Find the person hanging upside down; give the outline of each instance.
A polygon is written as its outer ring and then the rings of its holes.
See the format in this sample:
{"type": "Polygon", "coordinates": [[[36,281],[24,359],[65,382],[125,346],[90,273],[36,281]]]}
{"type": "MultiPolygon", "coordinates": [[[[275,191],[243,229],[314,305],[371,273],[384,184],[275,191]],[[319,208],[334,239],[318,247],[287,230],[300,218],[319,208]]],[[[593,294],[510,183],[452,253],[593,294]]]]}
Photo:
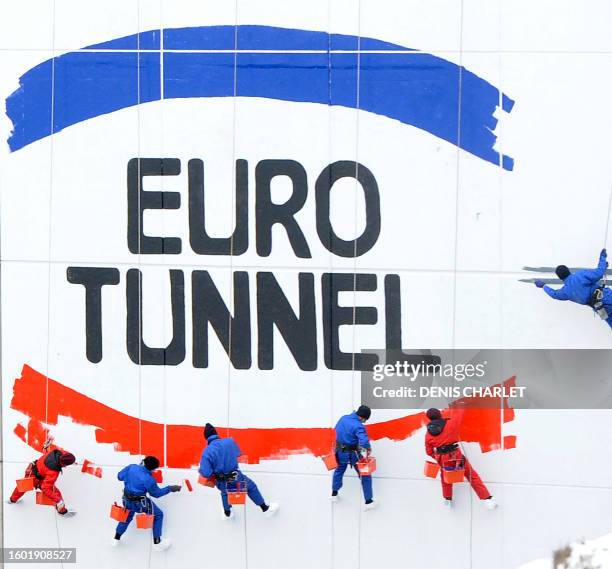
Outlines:
{"type": "Polygon", "coordinates": [[[564,301],[568,300],[578,304],[591,306],[612,328],[612,291],[599,283],[604,277],[608,266],[606,249],[603,249],[600,254],[598,265],[596,269],[584,269],[578,270],[573,273],[564,265],[560,265],[555,269],[556,274],[563,282],[563,286],[559,289],[554,289],[548,286],[541,280],[536,280],[535,284],[538,288],[542,288],[553,299],[564,301]],[[606,312],[600,312],[601,307],[606,312]]]}
{"type": "MultiPolygon", "coordinates": [[[[63,468],[75,463],[75,455],[58,448],[53,448],[47,451],[38,459],[29,464],[25,472],[25,477],[34,477],[34,487],[39,490],[48,498],[54,502],[57,513],[68,518],[76,514],[75,510],[69,511],[66,507],[61,493],[55,484],[63,468]]],[[[15,488],[8,501],[11,504],[15,504],[24,494],[15,488]]]]}
{"type": "Polygon", "coordinates": [[[444,502],[447,507],[452,506],[453,490],[453,485],[445,482],[442,471],[462,466],[465,472],[465,476],[480,499],[484,501],[487,509],[494,509],[497,504],[478,474],[463,454],[459,446],[460,438],[459,429],[465,410],[464,408],[452,408],[450,417],[444,418],[439,409],[431,408],[426,414],[429,421],[425,438],[425,452],[439,464],[441,469],[440,473],[444,502]]]}

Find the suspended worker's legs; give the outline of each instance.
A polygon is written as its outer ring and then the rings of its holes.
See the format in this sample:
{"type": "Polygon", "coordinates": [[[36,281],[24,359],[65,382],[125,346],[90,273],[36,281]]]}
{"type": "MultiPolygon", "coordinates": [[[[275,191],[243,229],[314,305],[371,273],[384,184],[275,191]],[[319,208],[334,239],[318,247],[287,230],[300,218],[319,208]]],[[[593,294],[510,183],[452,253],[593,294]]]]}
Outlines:
{"type": "Polygon", "coordinates": [[[235,481],[223,482],[218,482],[217,486],[221,492],[223,506],[226,519],[229,519],[233,517],[231,504],[229,503],[228,492],[234,492],[238,490],[242,491],[246,491],[251,501],[256,505],[269,517],[275,514],[279,509],[279,503],[274,503],[266,504],[265,500],[254,481],[239,471],[235,481]]]}
{"type": "Polygon", "coordinates": [[[223,481],[217,481],[216,485],[220,492],[223,509],[226,517],[229,518],[231,517],[231,506],[228,499],[228,486],[227,482],[223,481]]]}
{"type": "Polygon", "coordinates": [[[336,453],[337,466],[333,473],[332,484],[332,500],[335,501],[337,500],[338,491],[342,488],[343,482],[343,477],[349,464],[351,460],[351,453],[341,452],[336,453]]]}
{"type": "Polygon", "coordinates": [[[162,510],[154,503],[151,501],[150,503],[152,507],[152,512],[154,516],[153,529],[153,533],[154,541],[160,539],[162,534],[163,519],[164,515],[162,510]]]}
{"type": "Polygon", "coordinates": [[[441,468],[440,473],[440,478],[443,497],[445,505],[449,507],[452,505],[453,493],[453,485],[445,482],[444,475],[445,466],[447,468],[455,467],[458,461],[461,461],[462,455],[460,451],[456,450],[456,451],[442,455],[436,455],[435,458],[441,468]]]}
{"type": "Polygon", "coordinates": [[[241,473],[240,478],[241,483],[246,485],[246,489],[248,496],[253,503],[259,507],[265,505],[265,501],[255,482],[251,479],[245,475],[241,473]]]}
{"type": "Polygon", "coordinates": [[[490,498],[491,494],[476,471],[471,465],[468,460],[464,458],[464,462],[465,476],[470,483],[473,489],[479,498],[479,499],[484,500],[490,498]]]}
{"type": "Polygon", "coordinates": [[[119,522],[116,529],[115,539],[118,541],[128,528],[133,519],[135,512],[130,509],[127,520],[124,522],[119,522]]]}
{"type": "MultiPolygon", "coordinates": [[[[9,503],[15,504],[25,493],[19,491],[16,486],[14,490],[9,498],[9,503]]],[[[32,476],[32,466],[30,463],[26,469],[24,474],[24,478],[28,478],[32,476]]],[[[34,484],[35,488],[39,488],[39,481],[36,479],[34,479],[34,484]]]]}

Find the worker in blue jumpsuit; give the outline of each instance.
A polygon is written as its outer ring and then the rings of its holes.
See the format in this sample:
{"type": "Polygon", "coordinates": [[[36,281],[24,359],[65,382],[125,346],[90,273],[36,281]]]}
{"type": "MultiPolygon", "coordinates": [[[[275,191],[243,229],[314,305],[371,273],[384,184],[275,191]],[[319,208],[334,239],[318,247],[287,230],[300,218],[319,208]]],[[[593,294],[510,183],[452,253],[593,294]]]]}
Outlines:
{"type": "Polygon", "coordinates": [[[598,265],[596,269],[582,269],[573,273],[564,265],[559,265],[556,269],[556,274],[563,282],[563,286],[559,289],[553,289],[540,280],[535,281],[536,286],[543,289],[553,299],[564,301],[568,300],[583,305],[590,305],[612,328],[612,291],[605,287],[600,282],[604,277],[608,266],[606,249],[603,249],[600,254],[598,265]]]}
{"type": "Polygon", "coordinates": [[[118,479],[124,483],[123,506],[130,511],[127,520],[118,524],[112,545],[116,546],[127,529],[136,513],[144,513],[153,514],[154,518],[153,525],[153,551],[163,551],[172,545],[170,539],[161,539],[163,518],[163,511],[148,497],[160,498],[171,492],[179,492],[182,486],[174,485],[159,488],[151,472],[160,467],[159,459],[152,456],[148,456],[139,464],[131,464],[122,469],[118,474],[118,479]]]}
{"type": "MultiPolygon", "coordinates": [[[[343,477],[348,466],[354,468],[358,460],[363,457],[364,452],[368,457],[371,453],[371,445],[364,424],[371,416],[371,410],[368,406],[362,405],[355,412],[341,417],[335,426],[336,438],[336,454],[337,466],[333,473],[331,502],[338,502],[338,493],[343,484],[343,477]]],[[[371,510],[378,506],[378,501],[373,498],[372,479],[370,475],[362,476],[356,468],[357,473],[360,477],[365,503],[365,510],[371,510]]]]}
{"type": "Polygon", "coordinates": [[[224,511],[224,519],[233,519],[232,507],[228,500],[228,492],[246,491],[249,497],[264,513],[265,517],[270,517],[278,511],[279,503],[266,504],[264,499],[255,482],[242,473],[238,466],[238,458],[242,454],[236,442],[231,438],[221,439],[213,425],[206,423],[204,433],[207,445],[202,454],[199,469],[200,475],[206,478],[214,478],[216,485],[220,492],[224,511]]]}

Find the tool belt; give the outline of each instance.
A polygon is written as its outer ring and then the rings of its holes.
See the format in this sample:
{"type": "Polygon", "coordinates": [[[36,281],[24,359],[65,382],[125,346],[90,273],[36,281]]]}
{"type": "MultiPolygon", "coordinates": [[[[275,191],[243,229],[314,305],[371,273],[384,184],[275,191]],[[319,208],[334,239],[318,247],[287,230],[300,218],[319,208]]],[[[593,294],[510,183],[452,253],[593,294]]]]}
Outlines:
{"type": "Polygon", "coordinates": [[[37,466],[36,461],[31,462],[31,472],[34,477],[41,481],[45,479],[44,478],[39,472],[37,466]]]}
{"type": "Polygon", "coordinates": [[[146,495],[132,495],[127,492],[124,491],[123,496],[126,501],[134,502],[138,502],[146,499],[146,495]]]}
{"type": "Polygon", "coordinates": [[[354,452],[358,451],[358,445],[349,445],[340,443],[336,443],[336,451],[339,452],[354,452]]]}
{"type": "Polygon", "coordinates": [[[233,472],[225,473],[215,473],[215,478],[219,481],[224,482],[228,482],[235,481],[238,475],[238,471],[231,471],[233,472]]]}
{"type": "Polygon", "coordinates": [[[436,454],[448,454],[452,452],[453,452],[459,448],[458,443],[451,443],[453,444],[444,445],[440,447],[438,447],[434,449],[436,454]]]}

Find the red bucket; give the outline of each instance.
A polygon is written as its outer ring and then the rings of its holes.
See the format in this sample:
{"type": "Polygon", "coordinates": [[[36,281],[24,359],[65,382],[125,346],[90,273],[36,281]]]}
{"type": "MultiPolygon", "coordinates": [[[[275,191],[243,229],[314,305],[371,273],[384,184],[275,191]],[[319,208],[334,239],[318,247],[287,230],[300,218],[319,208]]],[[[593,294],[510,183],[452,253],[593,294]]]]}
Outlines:
{"type": "Polygon", "coordinates": [[[334,470],[337,466],[337,464],[336,453],[334,452],[321,457],[328,471],[329,470],[334,470]]]}
{"type": "Polygon", "coordinates": [[[376,470],[376,459],[372,456],[360,459],[357,463],[357,468],[360,474],[364,476],[369,476],[373,474],[376,470]]]}
{"type": "Polygon", "coordinates": [[[16,485],[19,492],[23,492],[24,493],[30,491],[34,489],[34,477],[28,477],[26,478],[16,480],[16,485]]]}
{"type": "Polygon", "coordinates": [[[113,519],[119,522],[126,522],[130,513],[127,509],[120,506],[115,502],[111,507],[110,516],[113,519]]]}
{"type": "Polygon", "coordinates": [[[236,490],[232,491],[228,491],[228,500],[229,504],[234,505],[245,505],[246,501],[247,492],[242,489],[241,483],[236,483],[236,490]]]}
{"type": "Polygon", "coordinates": [[[150,529],[153,527],[154,517],[152,514],[140,513],[135,516],[136,518],[136,524],[137,528],[142,529],[150,529]]]}
{"type": "Polygon", "coordinates": [[[437,476],[440,470],[440,466],[436,463],[430,461],[426,461],[425,464],[424,471],[424,475],[431,478],[435,479],[437,476]]]}
{"type": "Polygon", "coordinates": [[[244,491],[234,491],[232,492],[228,492],[228,500],[229,504],[234,505],[245,505],[246,501],[246,497],[247,493],[244,491]]]}
{"type": "Polygon", "coordinates": [[[465,471],[462,467],[458,469],[448,470],[443,470],[443,477],[444,481],[448,484],[452,484],[464,482],[464,477],[465,471]]]}
{"type": "Polygon", "coordinates": [[[36,504],[40,505],[55,506],[55,502],[49,498],[41,492],[36,492],[36,504]]]}
{"type": "Polygon", "coordinates": [[[198,479],[198,483],[204,486],[211,487],[215,488],[216,484],[215,477],[213,476],[208,478],[200,475],[198,479]]]}

